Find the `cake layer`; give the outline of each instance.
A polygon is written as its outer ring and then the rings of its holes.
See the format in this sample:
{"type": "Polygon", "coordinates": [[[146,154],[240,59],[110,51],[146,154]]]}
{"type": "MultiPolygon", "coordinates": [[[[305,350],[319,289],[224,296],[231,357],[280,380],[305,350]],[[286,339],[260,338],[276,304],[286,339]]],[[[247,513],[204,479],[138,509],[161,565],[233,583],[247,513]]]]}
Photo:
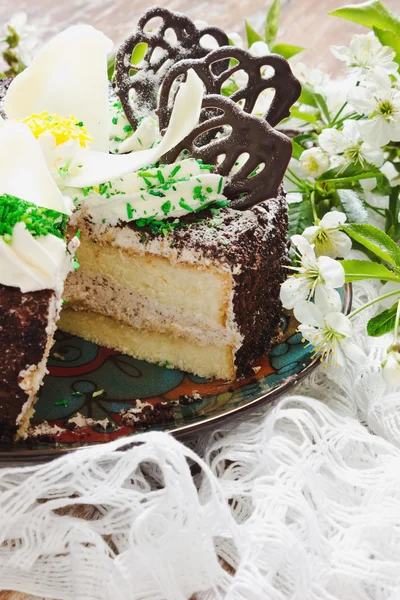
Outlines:
{"type": "Polygon", "coordinates": [[[43,290],[35,292],[22,293],[18,288],[9,287],[0,284],[0,347],[1,351],[0,374],[0,442],[10,442],[16,434],[20,437],[24,437],[32,414],[36,393],[46,372],[46,364],[48,355],[51,348],[56,319],[59,311],[60,303],[52,290],[43,290]]]}
{"type": "Polygon", "coordinates": [[[90,239],[85,229],[82,229],[77,257],[82,271],[104,276],[120,287],[137,292],[161,305],[176,307],[194,314],[208,322],[225,326],[227,319],[227,311],[230,297],[231,279],[229,271],[224,271],[213,265],[193,265],[186,263],[173,263],[166,258],[148,253],[139,253],[133,248],[126,248],[109,244],[102,240],[96,242],[90,239]]]}
{"type": "MultiPolygon", "coordinates": [[[[242,339],[236,329],[224,327],[200,313],[180,307],[178,298],[175,306],[164,304],[150,296],[127,287],[123,287],[104,275],[96,275],[84,269],[80,268],[69,276],[65,287],[64,296],[68,303],[68,307],[78,310],[86,310],[112,317],[134,328],[154,330],[177,337],[181,336],[187,338],[195,343],[206,344],[230,344],[237,347],[242,339]]],[[[179,268],[180,276],[184,276],[185,266],[181,264],[179,268]]],[[[170,294],[177,293],[175,289],[171,289],[170,294]]]]}
{"type": "Polygon", "coordinates": [[[63,308],[59,327],[70,334],[79,336],[99,345],[115,349],[121,352],[149,362],[171,367],[190,372],[202,377],[211,378],[234,379],[236,374],[236,368],[234,364],[234,348],[229,345],[199,345],[187,339],[153,331],[132,328],[110,317],[87,311],[78,311],[63,308]]]}

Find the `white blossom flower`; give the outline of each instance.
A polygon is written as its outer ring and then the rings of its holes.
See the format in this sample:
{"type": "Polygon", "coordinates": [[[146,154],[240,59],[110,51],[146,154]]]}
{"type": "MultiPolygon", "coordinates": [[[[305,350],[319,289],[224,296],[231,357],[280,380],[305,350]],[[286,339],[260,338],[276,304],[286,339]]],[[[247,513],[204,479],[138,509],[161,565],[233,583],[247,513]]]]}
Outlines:
{"type": "Polygon", "coordinates": [[[328,156],[321,148],[315,147],[304,151],[301,156],[299,162],[300,167],[303,174],[307,177],[311,177],[315,178],[319,176],[328,170],[330,162],[328,156]]]}
{"type": "Polygon", "coordinates": [[[293,72],[296,77],[302,84],[306,84],[313,88],[319,86],[324,87],[331,81],[328,75],[319,69],[311,68],[300,61],[292,66],[293,72]]]}
{"type": "Polygon", "coordinates": [[[346,220],[346,215],[341,212],[333,211],[328,213],[321,219],[317,225],[306,228],[302,234],[310,243],[314,245],[317,257],[323,255],[333,258],[341,257],[345,259],[351,249],[352,245],[350,238],[343,232],[339,230],[340,226],[344,224],[346,220]]]}
{"type": "Polygon", "coordinates": [[[319,144],[322,149],[330,155],[331,167],[345,169],[350,165],[358,162],[362,167],[366,163],[370,163],[379,167],[384,163],[384,156],[383,152],[380,148],[372,147],[365,143],[362,138],[358,122],[353,120],[346,120],[341,131],[333,127],[324,129],[319,136],[319,144]]]}
{"type": "Polygon", "coordinates": [[[250,46],[249,51],[253,56],[259,57],[264,56],[270,54],[270,50],[268,45],[266,42],[262,41],[256,41],[250,46]]]}
{"type": "Polygon", "coordinates": [[[382,368],[382,375],[387,384],[391,386],[400,386],[400,353],[397,346],[393,346],[388,349],[387,355],[384,359],[381,364],[382,368]]]}
{"type": "Polygon", "coordinates": [[[300,266],[296,266],[288,267],[296,273],[291,276],[282,284],[281,289],[280,296],[283,306],[288,309],[292,309],[299,301],[309,300],[314,297],[316,303],[326,312],[331,311],[340,310],[342,305],[340,295],[336,289],[342,287],[345,279],[344,270],[340,263],[326,256],[316,257],[313,247],[309,243],[303,236],[296,235],[291,238],[293,245],[297,247],[297,255],[300,261],[300,266]]]}
{"type": "Polygon", "coordinates": [[[312,303],[303,301],[296,305],[294,309],[294,314],[297,320],[301,323],[298,328],[303,336],[314,348],[315,355],[321,355],[321,360],[325,360],[330,366],[340,367],[344,367],[347,359],[360,364],[365,358],[364,352],[355,344],[350,339],[353,333],[353,329],[351,321],[343,314],[339,312],[330,312],[324,316],[319,307],[312,303]]]}
{"type": "Polygon", "coordinates": [[[383,46],[373,32],[366,34],[354,35],[351,41],[349,48],[342,46],[332,46],[331,50],[335,57],[345,62],[351,77],[358,81],[373,80],[380,84],[388,81],[390,75],[397,76],[398,66],[394,61],[395,53],[391,47],[383,46]]]}
{"type": "Polygon", "coordinates": [[[6,37],[15,33],[18,37],[17,47],[13,48],[13,52],[18,56],[21,61],[25,66],[29,65],[32,59],[32,52],[39,40],[37,33],[37,28],[27,22],[28,18],[26,12],[18,12],[13,14],[8,22],[5,26],[5,31],[6,37]]]}
{"type": "Polygon", "coordinates": [[[400,141],[400,91],[394,87],[381,85],[380,87],[370,88],[359,86],[355,87],[349,95],[349,100],[358,112],[367,116],[367,120],[360,121],[359,124],[361,135],[365,142],[374,147],[381,147],[392,141],[400,141]]]}
{"type": "Polygon", "coordinates": [[[393,281],[388,281],[381,287],[378,295],[381,296],[398,290],[398,295],[394,294],[394,295],[384,299],[379,302],[382,307],[386,309],[390,309],[394,304],[400,300],[400,283],[393,281]]]}

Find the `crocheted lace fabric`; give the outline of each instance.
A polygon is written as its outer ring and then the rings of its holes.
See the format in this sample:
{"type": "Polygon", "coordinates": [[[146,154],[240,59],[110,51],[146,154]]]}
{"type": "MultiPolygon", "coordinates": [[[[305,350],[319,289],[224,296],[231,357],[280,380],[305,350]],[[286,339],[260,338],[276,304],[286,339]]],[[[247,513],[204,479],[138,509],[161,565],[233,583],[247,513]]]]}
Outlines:
{"type": "MultiPolygon", "coordinates": [[[[400,390],[387,390],[377,370],[389,338],[367,338],[363,331],[371,312],[363,311],[356,323],[356,339],[368,356],[363,366],[349,365],[344,373],[319,370],[280,401],[193,439],[185,446],[165,433],[139,434],[129,446],[126,440],[73,453],[45,465],[0,469],[0,589],[13,589],[43,597],[70,600],[184,600],[195,594],[199,600],[222,598],[241,600],[379,600],[400,598],[400,390]]],[[[354,305],[377,294],[373,284],[355,285],[354,305]]]]}

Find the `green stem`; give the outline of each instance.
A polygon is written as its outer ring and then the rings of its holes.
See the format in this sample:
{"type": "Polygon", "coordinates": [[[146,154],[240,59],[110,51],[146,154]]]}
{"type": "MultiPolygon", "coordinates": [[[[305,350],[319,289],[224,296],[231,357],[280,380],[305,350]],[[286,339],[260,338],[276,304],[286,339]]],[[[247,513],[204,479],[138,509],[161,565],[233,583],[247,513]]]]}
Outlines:
{"type": "Polygon", "coordinates": [[[371,306],[376,303],[389,297],[395,296],[400,294],[400,290],[396,290],[394,291],[393,291],[378,297],[374,299],[362,306],[356,309],[349,314],[348,317],[350,319],[352,318],[363,310],[371,306]]]}
{"type": "Polygon", "coordinates": [[[319,221],[318,216],[316,211],[315,202],[315,191],[312,191],[310,195],[310,199],[313,215],[314,221],[315,223],[319,221]]]}
{"type": "Polygon", "coordinates": [[[337,120],[347,105],[347,100],[342,106],[335,116],[332,122],[331,123],[332,128],[335,124],[337,120]]]}
{"type": "Polygon", "coordinates": [[[398,352],[400,352],[399,336],[400,316],[400,300],[398,303],[394,328],[394,343],[397,347],[398,352]]]}

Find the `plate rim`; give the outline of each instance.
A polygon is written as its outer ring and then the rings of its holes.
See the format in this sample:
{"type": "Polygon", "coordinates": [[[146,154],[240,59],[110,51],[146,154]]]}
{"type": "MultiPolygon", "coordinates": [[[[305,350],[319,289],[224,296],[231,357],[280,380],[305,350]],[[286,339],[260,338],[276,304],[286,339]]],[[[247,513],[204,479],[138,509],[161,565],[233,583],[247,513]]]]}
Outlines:
{"type": "MultiPolygon", "coordinates": [[[[283,394],[290,388],[302,380],[314,370],[320,362],[320,357],[315,357],[304,367],[297,373],[288,377],[285,382],[273,389],[267,391],[258,397],[242,405],[233,408],[224,413],[206,418],[196,422],[185,425],[179,426],[173,429],[164,429],[163,431],[172,435],[178,439],[184,439],[195,432],[203,431],[212,427],[222,421],[233,420],[238,414],[254,408],[267,401],[271,402],[283,394]]],[[[4,452],[0,452],[0,464],[13,462],[18,463],[33,463],[37,464],[49,462],[67,454],[80,451],[92,447],[97,447],[110,442],[101,442],[98,444],[89,444],[76,447],[64,447],[36,450],[32,449],[4,452]]],[[[344,295],[342,313],[347,316],[351,311],[353,296],[352,283],[344,283],[344,295]]],[[[125,440],[128,444],[134,442],[135,434],[131,434],[118,439],[125,440]]]]}

